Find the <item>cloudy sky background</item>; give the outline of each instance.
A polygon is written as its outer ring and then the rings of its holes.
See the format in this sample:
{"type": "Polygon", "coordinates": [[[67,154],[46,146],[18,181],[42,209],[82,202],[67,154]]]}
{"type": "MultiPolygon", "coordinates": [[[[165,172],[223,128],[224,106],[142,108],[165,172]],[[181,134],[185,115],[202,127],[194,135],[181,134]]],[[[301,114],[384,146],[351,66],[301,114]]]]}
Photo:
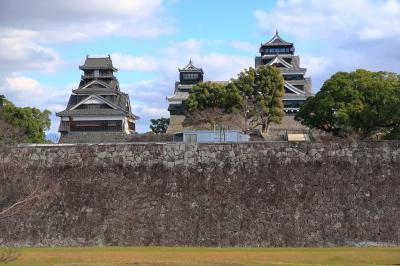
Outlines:
{"type": "MultiPolygon", "coordinates": [[[[191,57],[195,65],[204,68],[206,80],[228,80],[244,69],[254,65],[254,58],[257,54],[260,43],[269,40],[277,28],[287,41],[295,42],[296,53],[301,56],[301,64],[308,69],[308,74],[313,80],[313,91],[317,92],[324,81],[337,71],[349,71],[359,68],[400,72],[400,0],[337,0],[333,1],[319,0],[218,0],[88,0],[82,1],[72,0],[64,1],[42,0],[1,0],[0,5],[0,92],[19,106],[32,106],[57,112],[64,109],[72,89],[77,87],[81,74],[78,68],[83,62],[87,54],[94,56],[111,55],[115,66],[119,69],[117,75],[123,91],[129,93],[134,113],[142,117],[137,123],[138,132],[149,131],[150,118],[168,117],[166,96],[172,95],[175,80],[179,77],[177,68],[185,66],[191,57]]],[[[57,132],[58,120],[53,114],[51,132],[57,132]]]]}

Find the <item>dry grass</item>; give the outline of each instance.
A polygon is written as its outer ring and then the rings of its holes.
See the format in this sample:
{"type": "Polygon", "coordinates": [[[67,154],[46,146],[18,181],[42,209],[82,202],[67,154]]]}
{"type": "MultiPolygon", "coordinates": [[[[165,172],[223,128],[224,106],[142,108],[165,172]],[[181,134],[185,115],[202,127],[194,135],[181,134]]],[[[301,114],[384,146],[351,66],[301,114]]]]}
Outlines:
{"type": "Polygon", "coordinates": [[[400,265],[400,248],[274,248],[174,248],[152,247],[92,247],[88,248],[22,248],[17,251],[22,255],[15,261],[6,265],[14,265],[45,266],[49,265],[66,266],[103,266],[154,265],[160,266],[179,265],[191,265],[195,266],[204,265],[400,265]]]}
{"type": "Polygon", "coordinates": [[[2,263],[4,264],[17,260],[20,255],[15,249],[5,249],[0,251],[0,264],[2,263]]]}

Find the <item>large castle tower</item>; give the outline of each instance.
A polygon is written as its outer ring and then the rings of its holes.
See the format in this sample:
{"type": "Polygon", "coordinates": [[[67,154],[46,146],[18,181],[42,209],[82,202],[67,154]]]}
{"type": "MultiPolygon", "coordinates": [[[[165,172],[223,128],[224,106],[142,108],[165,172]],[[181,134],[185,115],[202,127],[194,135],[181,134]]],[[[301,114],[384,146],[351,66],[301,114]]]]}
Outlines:
{"type": "Polygon", "coordinates": [[[270,41],[261,44],[259,51],[260,55],[255,58],[255,66],[256,68],[262,65],[272,65],[278,67],[282,72],[285,82],[285,95],[283,100],[284,104],[284,109],[286,113],[294,113],[298,112],[300,106],[308,97],[312,95],[311,90],[311,78],[305,76],[307,69],[300,66],[300,57],[295,55],[294,56],[295,49],[294,44],[286,41],[282,39],[277,31],[274,37],[270,41]]]}

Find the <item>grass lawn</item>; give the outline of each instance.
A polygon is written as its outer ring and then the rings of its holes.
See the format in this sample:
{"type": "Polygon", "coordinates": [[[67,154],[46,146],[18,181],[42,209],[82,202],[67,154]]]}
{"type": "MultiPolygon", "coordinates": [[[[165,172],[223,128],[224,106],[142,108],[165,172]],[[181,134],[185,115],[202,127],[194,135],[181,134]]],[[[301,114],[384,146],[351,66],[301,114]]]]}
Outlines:
{"type": "Polygon", "coordinates": [[[17,250],[21,256],[15,261],[5,265],[32,266],[45,266],[49,265],[66,266],[113,266],[146,265],[240,265],[400,265],[400,248],[177,248],[155,247],[89,247],[85,248],[21,248],[17,250]]]}

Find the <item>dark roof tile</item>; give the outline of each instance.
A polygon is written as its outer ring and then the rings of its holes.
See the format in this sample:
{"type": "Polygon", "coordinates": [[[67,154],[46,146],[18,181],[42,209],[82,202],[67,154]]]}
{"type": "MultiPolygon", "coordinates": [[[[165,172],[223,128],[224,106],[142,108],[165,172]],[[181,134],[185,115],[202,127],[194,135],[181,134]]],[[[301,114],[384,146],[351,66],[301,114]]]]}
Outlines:
{"type": "Polygon", "coordinates": [[[75,109],[73,110],[67,110],[57,113],[58,116],[84,116],[88,115],[90,116],[109,115],[126,115],[127,113],[119,109],[75,109]]]}
{"type": "Polygon", "coordinates": [[[110,69],[116,71],[118,70],[113,66],[112,61],[110,56],[103,58],[89,58],[87,55],[84,65],[80,66],[79,68],[83,70],[100,69],[110,69]]]}

